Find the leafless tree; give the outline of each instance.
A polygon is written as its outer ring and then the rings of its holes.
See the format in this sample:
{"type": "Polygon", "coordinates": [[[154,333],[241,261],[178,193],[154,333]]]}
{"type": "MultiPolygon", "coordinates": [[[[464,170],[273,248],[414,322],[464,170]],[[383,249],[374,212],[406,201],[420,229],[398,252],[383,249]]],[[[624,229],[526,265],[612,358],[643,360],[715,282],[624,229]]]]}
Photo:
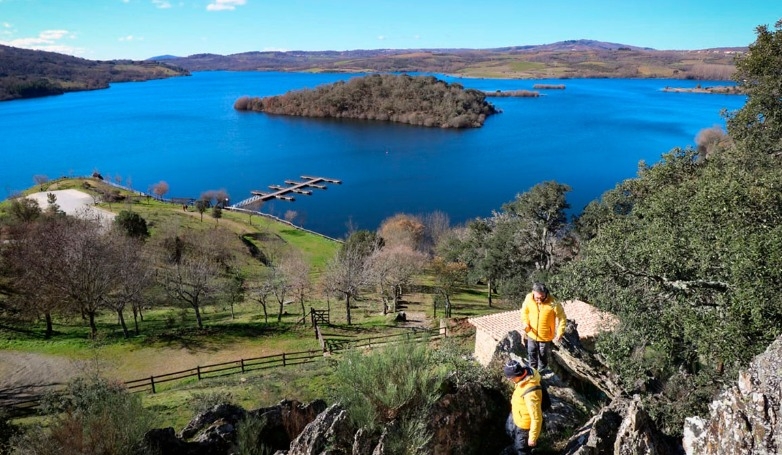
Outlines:
{"type": "Polygon", "coordinates": [[[272,293],[272,280],[269,279],[264,275],[269,272],[269,269],[265,269],[264,273],[260,278],[257,284],[251,288],[251,297],[262,306],[264,318],[264,322],[268,325],[268,300],[272,293]]]}
{"type": "Polygon", "coordinates": [[[284,215],[284,219],[289,223],[293,223],[293,221],[297,218],[298,214],[295,210],[287,210],[284,215]]]}
{"type": "Polygon", "coordinates": [[[139,334],[138,315],[145,300],[144,295],[145,291],[150,288],[153,282],[152,275],[152,268],[149,260],[145,253],[145,245],[143,241],[120,234],[115,235],[116,249],[123,259],[124,266],[119,269],[118,284],[114,291],[107,298],[107,306],[116,312],[124,334],[125,338],[129,338],[129,332],[124,316],[124,308],[130,303],[133,312],[135,333],[139,334]]]}
{"type": "Polygon", "coordinates": [[[153,194],[155,194],[158,198],[162,200],[165,194],[167,194],[169,190],[169,185],[166,181],[161,181],[156,183],[151,186],[151,190],[153,194]]]}
{"type": "Polygon", "coordinates": [[[369,282],[369,274],[366,266],[367,256],[358,248],[342,248],[330,261],[322,278],[329,288],[334,290],[342,295],[345,299],[347,323],[351,325],[351,299],[359,297],[361,290],[367,286],[369,282]]]}
{"type": "Polygon", "coordinates": [[[163,269],[162,278],[162,283],[169,296],[192,308],[195,313],[198,327],[203,328],[201,313],[202,307],[221,289],[220,276],[221,266],[225,265],[225,258],[221,258],[220,232],[209,230],[191,234],[185,242],[185,250],[178,262],[169,265],[163,269]]]}
{"type": "Polygon", "coordinates": [[[302,311],[302,319],[305,326],[306,324],[306,316],[305,301],[311,292],[312,288],[312,283],[310,275],[311,268],[309,262],[304,258],[300,252],[292,250],[282,260],[280,267],[290,286],[290,291],[300,303],[302,311]]]}
{"type": "Polygon", "coordinates": [[[60,298],[54,279],[65,264],[59,250],[67,240],[67,224],[74,220],[64,217],[45,217],[32,220],[12,226],[9,233],[12,240],[6,244],[3,250],[4,269],[10,275],[10,303],[21,314],[30,317],[43,316],[46,324],[45,335],[48,339],[53,333],[53,313],[66,310],[65,302],[60,298]]]}
{"type": "Polygon", "coordinates": [[[33,176],[34,183],[40,186],[40,191],[44,191],[43,185],[49,181],[49,180],[48,176],[41,174],[37,174],[33,176]]]}
{"type": "Polygon", "coordinates": [[[442,237],[450,231],[450,218],[445,212],[439,211],[434,211],[423,216],[422,218],[425,229],[423,244],[421,250],[428,253],[432,252],[442,237]]]}
{"type": "Polygon", "coordinates": [[[395,245],[375,251],[367,260],[367,268],[370,281],[376,286],[383,302],[383,313],[395,312],[400,298],[403,294],[403,287],[408,285],[414,276],[420,272],[427,259],[426,255],[405,245],[395,245]]]}
{"type": "Polygon", "coordinates": [[[77,306],[79,310],[88,320],[93,337],[97,332],[95,318],[100,310],[106,306],[107,298],[119,287],[123,270],[126,266],[123,250],[118,247],[118,243],[111,231],[107,232],[98,219],[81,221],[70,225],[74,228],[68,234],[70,239],[65,243],[62,253],[64,257],[64,268],[59,273],[60,279],[56,281],[59,285],[62,296],[77,306]]]}
{"type": "MultiPolygon", "coordinates": [[[[467,265],[458,261],[447,261],[439,257],[435,257],[431,262],[431,269],[434,275],[435,283],[435,288],[444,305],[445,317],[451,317],[451,297],[457,290],[459,286],[465,283],[467,272],[467,265]]],[[[436,298],[435,303],[435,316],[436,314],[436,298]]]]}

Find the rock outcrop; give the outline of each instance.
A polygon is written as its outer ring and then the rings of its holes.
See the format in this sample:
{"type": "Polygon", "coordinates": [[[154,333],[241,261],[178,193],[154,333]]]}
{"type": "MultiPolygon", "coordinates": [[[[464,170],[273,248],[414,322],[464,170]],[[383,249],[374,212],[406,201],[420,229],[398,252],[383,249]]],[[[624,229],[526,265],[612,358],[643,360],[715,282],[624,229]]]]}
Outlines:
{"type": "Polygon", "coordinates": [[[161,455],[209,455],[230,453],[237,439],[237,429],[247,418],[253,418],[262,423],[258,437],[269,450],[287,450],[295,437],[327,407],[324,401],[317,400],[306,405],[290,400],[284,400],[275,406],[249,411],[237,406],[228,404],[219,404],[193,418],[178,435],[170,428],[152,430],[145,435],[145,441],[161,455]]]}
{"type": "Polygon", "coordinates": [[[729,455],[769,455],[782,453],[782,362],[782,336],[752,361],[748,369],[740,372],[737,383],[721,393],[710,406],[710,418],[690,417],[685,420],[683,443],[686,454],[708,455],[712,454],[729,455]]]}
{"type": "Polygon", "coordinates": [[[594,455],[603,454],[626,455],[664,455],[675,454],[679,452],[678,445],[657,430],[649,416],[643,409],[638,396],[634,396],[631,400],[623,397],[616,398],[583,426],[577,430],[571,438],[562,454],[567,455],[594,455]]]}

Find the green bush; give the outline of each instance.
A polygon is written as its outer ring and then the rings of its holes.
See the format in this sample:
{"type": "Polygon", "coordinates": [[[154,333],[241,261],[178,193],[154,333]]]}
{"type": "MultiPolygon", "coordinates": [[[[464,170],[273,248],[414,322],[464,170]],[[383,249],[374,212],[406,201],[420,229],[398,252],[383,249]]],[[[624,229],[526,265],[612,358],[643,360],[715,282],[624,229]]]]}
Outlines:
{"type": "Polygon", "coordinates": [[[43,410],[56,413],[45,427],[40,425],[29,428],[25,433],[13,439],[10,453],[17,455],[135,455],[149,453],[143,441],[143,437],[153,426],[153,415],[143,408],[139,397],[130,393],[120,384],[101,378],[86,379],[80,378],[71,383],[64,394],[47,396],[42,405],[43,410]]]}
{"type": "MultiPolygon", "coordinates": [[[[336,372],[337,384],[335,399],[343,404],[356,428],[363,427],[373,431],[379,431],[389,423],[394,422],[388,437],[394,439],[396,435],[402,440],[408,432],[400,429],[416,427],[416,420],[424,418],[427,410],[439,398],[441,387],[447,375],[447,368],[440,364],[426,344],[411,343],[395,344],[372,352],[349,351],[338,364],[336,372]]],[[[407,447],[411,447],[428,438],[424,429],[418,428],[416,440],[411,440],[407,447]]]]}

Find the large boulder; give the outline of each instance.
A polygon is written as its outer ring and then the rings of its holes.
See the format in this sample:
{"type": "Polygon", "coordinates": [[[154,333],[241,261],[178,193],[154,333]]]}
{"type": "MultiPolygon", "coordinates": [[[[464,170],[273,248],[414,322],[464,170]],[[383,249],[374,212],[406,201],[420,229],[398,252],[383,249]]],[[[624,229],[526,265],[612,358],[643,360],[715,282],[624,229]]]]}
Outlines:
{"type": "Polygon", "coordinates": [[[683,444],[686,454],[708,455],[712,454],[731,455],[769,455],[782,453],[782,380],[782,336],[751,362],[748,369],[740,372],[737,383],[725,390],[711,403],[709,418],[691,417],[686,419],[683,434],[683,444]]]}
{"type": "Polygon", "coordinates": [[[504,430],[505,419],[510,410],[509,397],[497,390],[490,389],[475,383],[466,383],[443,395],[433,406],[428,419],[428,429],[432,434],[431,453],[437,455],[483,454],[498,453],[511,442],[504,430]]]}
{"type": "Polygon", "coordinates": [[[334,404],[321,413],[311,422],[302,431],[291,443],[286,455],[352,455],[355,435],[347,413],[340,404],[334,404]]]}
{"type": "Polygon", "coordinates": [[[640,401],[640,397],[636,395],[631,399],[623,397],[616,398],[583,426],[577,430],[571,438],[562,454],[567,455],[594,455],[603,454],[626,455],[665,455],[679,453],[678,446],[657,430],[648,414],[643,408],[640,401]]]}

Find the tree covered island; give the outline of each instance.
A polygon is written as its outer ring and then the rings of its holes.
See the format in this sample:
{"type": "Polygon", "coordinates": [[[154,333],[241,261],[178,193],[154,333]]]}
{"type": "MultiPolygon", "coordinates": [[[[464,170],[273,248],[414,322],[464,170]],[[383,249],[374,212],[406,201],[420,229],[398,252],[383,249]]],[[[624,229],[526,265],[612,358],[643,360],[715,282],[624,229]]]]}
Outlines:
{"type": "Polygon", "coordinates": [[[418,76],[382,74],[373,74],[310,89],[292,91],[282,95],[262,98],[242,96],[234,104],[235,109],[242,111],[255,111],[276,114],[328,118],[344,118],[389,121],[429,127],[454,128],[481,127],[488,116],[499,112],[493,105],[487,102],[485,93],[478,90],[468,89],[457,83],[448,83],[431,76],[418,76]]]}

